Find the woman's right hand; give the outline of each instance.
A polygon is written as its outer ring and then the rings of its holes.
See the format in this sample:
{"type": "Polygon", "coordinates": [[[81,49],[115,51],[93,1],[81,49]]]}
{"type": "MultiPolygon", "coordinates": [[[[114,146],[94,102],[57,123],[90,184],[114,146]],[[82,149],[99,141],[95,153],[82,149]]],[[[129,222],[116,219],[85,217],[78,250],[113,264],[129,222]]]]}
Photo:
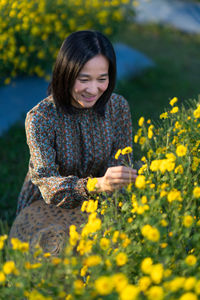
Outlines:
{"type": "Polygon", "coordinates": [[[98,181],[96,187],[97,187],[97,191],[102,192],[113,192],[131,183],[135,182],[135,180],[137,176],[137,170],[133,169],[129,167],[121,166],[116,166],[108,168],[104,176],[102,177],[97,178],[98,181]]]}

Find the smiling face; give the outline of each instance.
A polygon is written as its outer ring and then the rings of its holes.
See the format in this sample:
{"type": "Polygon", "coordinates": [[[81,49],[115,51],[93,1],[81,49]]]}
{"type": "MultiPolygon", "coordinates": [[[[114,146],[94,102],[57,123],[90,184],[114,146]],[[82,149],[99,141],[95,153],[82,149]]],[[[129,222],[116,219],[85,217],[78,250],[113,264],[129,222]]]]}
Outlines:
{"type": "Polygon", "coordinates": [[[71,97],[72,95],[71,103],[74,107],[81,108],[88,108],[92,107],[106,90],[108,86],[109,82],[109,76],[108,72],[109,68],[109,63],[107,59],[102,55],[97,55],[89,60],[84,66],[76,79],[73,87],[71,91],[71,97]]]}

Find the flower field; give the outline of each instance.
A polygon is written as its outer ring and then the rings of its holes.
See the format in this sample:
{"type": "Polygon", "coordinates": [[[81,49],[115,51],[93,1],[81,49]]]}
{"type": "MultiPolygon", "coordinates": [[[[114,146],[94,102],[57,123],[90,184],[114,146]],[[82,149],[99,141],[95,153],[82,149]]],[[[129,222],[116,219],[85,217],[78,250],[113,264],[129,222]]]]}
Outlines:
{"type": "Polygon", "coordinates": [[[105,0],[59,0],[55,1],[51,0],[17,0],[13,1],[9,0],[0,0],[0,77],[1,79],[0,84],[9,84],[12,78],[21,75],[36,75],[40,77],[45,77],[49,80],[49,73],[51,73],[52,66],[62,42],[71,33],[78,30],[95,29],[100,31],[112,39],[120,29],[128,23],[134,14],[134,1],[128,0],[113,0],[109,1],[105,0]]]}
{"type": "MultiPolygon", "coordinates": [[[[169,110],[161,114],[159,124],[155,124],[141,117],[138,122],[139,128],[134,138],[134,142],[140,147],[142,167],[134,185],[130,185],[126,188],[111,195],[103,194],[83,203],[82,211],[88,213],[88,218],[79,233],[74,225],[70,227],[70,235],[64,251],[60,257],[53,257],[48,253],[44,253],[38,246],[30,255],[28,243],[23,243],[15,239],[11,240],[12,247],[7,244],[7,235],[0,236],[0,299],[29,299],[33,300],[54,299],[86,299],[155,300],[167,299],[196,300],[200,298],[200,223],[199,212],[200,190],[200,133],[200,104],[196,101],[191,101],[185,106],[178,107],[176,97],[170,101],[169,110]]],[[[121,155],[128,156],[132,149],[128,147],[117,151],[116,160],[121,155]]],[[[88,189],[92,191],[95,187],[96,179],[91,179],[88,183],[88,189]]]]}

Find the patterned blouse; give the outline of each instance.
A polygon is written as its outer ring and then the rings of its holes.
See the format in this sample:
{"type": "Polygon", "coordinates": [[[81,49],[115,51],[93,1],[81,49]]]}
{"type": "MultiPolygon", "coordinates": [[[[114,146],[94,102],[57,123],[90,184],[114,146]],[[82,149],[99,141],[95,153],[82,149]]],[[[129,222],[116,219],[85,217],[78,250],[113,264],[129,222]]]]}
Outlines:
{"type": "Polygon", "coordinates": [[[128,103],[122,96],[113,93],[106,105],[105,115],[101,116],[91,108],[84,108],[82,109],[73,107],[73,114],[67,114],[56,108],[52,96],[46,98],[28,112],[25,123],[27,142],[30,152],[29,170],[26,177],[19,196],[18,202],[17,215],[21,209],[29,205],[34,201],[43,199],[48,204],[53,204],[65,208],[74,208],[78,206],[89,197],[86,186],[89,177],[100,177],[104,175],[108,167],[115,166],[123,164],[121,155],[117,161],[114,157],[118,149],[124,148],[127,146],[132,146],[132,124],[130,111],[128,103]]]}

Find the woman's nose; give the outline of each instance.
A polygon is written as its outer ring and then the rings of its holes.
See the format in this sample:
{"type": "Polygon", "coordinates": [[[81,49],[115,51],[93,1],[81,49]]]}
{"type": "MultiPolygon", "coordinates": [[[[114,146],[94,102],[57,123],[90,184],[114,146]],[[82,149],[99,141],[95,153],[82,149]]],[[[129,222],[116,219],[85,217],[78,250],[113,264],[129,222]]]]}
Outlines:
{"type": "Polygon", "coordinates": [[[86,91],[91,94],[95,95],[97,93],[99,88],[97,83],[95,81],[94,83],[90,83],[87,87],[86,91]]]}

